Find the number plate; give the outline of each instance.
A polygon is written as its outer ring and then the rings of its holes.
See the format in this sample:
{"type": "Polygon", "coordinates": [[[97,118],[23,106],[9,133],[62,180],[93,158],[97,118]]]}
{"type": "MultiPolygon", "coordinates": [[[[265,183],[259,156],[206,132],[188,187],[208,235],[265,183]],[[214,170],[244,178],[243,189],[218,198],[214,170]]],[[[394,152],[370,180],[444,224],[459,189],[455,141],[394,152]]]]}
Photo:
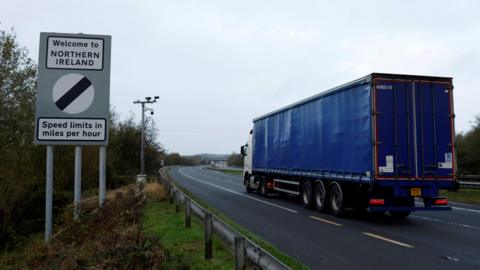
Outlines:
{"type": "Polygon", "coordinates": [[[411,196],[416,197],[420,197],[421,195],[421,188],[411,188],[411,196]]]}

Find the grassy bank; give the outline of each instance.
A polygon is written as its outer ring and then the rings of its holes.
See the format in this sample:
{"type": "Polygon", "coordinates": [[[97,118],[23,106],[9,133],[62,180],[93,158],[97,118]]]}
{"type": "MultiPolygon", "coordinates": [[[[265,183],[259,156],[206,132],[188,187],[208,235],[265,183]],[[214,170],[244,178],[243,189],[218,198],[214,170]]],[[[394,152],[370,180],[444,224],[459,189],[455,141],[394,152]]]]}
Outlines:
{"type": "MultiPolygon", "coordinates": [[[[99,210],[88,212],[88,208],[95,209],[98,201],[83,200],[82,208],[84,212],[79,221],[67,219],[62,227],[55,227],[55,232],[48,245],[44,245],[42,234],[32,236],[26,244],[11,251],[0,254],[0,269],[158,269],[163,267],[167,256],[157,237],[144,235],[140,219],[144,202],[142,195],[134,192],[132,185],[131,188],[122,189],[110,192],[106,204],[99,210]]],[[[71,210],[64,214],[71,217],[71,210]]]]}
{"type": "Polygon", "coordinates": [[[450,201],[460,202],[467,203],[476,204],[480,204],[480,189],[469,189],[463,188],[455,192],[451,191],[442,191],[440,192],[441,196],[448,197],[450,201]]]}
{"type": "Polygon", "coordinates": [[[166,262],[163,269],[232,269],[234,265],[233,253],[222,244],[219,238],[214,237],[213,242],[213,259],[207,260],[204,259],[204,228],[197,218],[192,218],[192,228],[185,228],[184,211],[177,213],[175,211],[175,206],[164,200],[158,201],[149,199],[146,203],[142,218],[144,231],[147,235],[158,236],[163,248],[166,252],[166,262]]]}

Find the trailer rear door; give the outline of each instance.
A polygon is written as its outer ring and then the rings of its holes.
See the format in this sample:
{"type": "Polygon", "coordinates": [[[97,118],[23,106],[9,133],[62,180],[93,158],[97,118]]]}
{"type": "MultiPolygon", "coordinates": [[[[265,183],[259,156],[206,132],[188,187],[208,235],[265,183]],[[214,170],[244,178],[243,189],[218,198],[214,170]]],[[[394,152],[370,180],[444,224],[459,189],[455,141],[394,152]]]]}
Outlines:
{"type": "Polygon", "coordinates": [[[376,179],[420,180],[425,179],[453,179],[454,173],[454,148],[453,144],[454,138],[452,88],[451,80],[400,79],[392,79],[375,79],[373,86],[375,162],[376,179]]]}

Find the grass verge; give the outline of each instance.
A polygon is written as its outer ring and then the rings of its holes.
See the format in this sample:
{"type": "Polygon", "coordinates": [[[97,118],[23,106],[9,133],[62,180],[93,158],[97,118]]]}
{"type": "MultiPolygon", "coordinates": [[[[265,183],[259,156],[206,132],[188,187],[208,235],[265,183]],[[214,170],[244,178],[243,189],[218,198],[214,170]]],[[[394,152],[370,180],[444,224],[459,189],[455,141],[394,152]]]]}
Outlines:
{"type": "Polygon", "coordinates": [[[261,238],[250,231],[244,228],[238,224],[216,209],[209,206],[203,201],[198,198],[190,192],[181,186],[173,179],[169,176],[167,171],[167,176],[169,180],[174,182],[182,191],[206,209],[207,209],[219,218],[239,232],[254,242],[268,252],[277,258],[292,269],[310,269],[304,265],[293,258],[287,255],[281,251],[271,244],[261,238]]]}
{"type": "Polygon", "coordinates": [[[442,190],[440,193],[441,196],[448,197],[450,201],[460,202],[467,203],[476,204],[480,204],[480,189],[470,189],[462,188],[464,189],[460,189],[457,191],[448,191],[442,190]]]}
{"type": "Polygon", "coordinates": [[[142,221],[145,234],[158,237],[166,255],[166,262],[163,269],[232,269],[234,265],[233,253],[215,236],[213,240],[213,259],[207,260],[204,259],[204,227],[196,217],[192,216],[192,228],[185,228],[184,209],[180,213],[176,213],[174,204],[169,204],[166,200],[166,193],[163,187],[157,184],[160,187],[150,188],[148,184],[145,189],[148,195],[145,207],[143,210],[142,221]],[[155,189],[165,195],[158,195],[158,193],[149,191],[149,189],[155,189]]]}

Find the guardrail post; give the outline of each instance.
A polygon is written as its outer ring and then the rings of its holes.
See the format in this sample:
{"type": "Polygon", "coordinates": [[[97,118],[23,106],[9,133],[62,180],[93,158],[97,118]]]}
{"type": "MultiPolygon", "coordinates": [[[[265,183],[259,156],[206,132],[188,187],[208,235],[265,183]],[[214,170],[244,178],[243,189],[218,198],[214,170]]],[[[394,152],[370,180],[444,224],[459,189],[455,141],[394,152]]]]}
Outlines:
{"type": "Polygon", "coordinates": [[[205,213],[205,259],[209,259],[213,258],[212,249],[213,251],[212,245],[213,247],[212,236],[212,214],[208,213],[205,213]]]}
{"type": "Polygon", "coordinates": [[[178,190],[177,192],[176,190],[174,198],[175,202],[175,212],[178,213],[180,212],[180,198],[178,190]]]}
{"type": "Polygon", "coordinates": [[[169,197],[169,203],[172,204],[173,204],[174,197],[175,193],[175,191],[172,186],[170,186],[169,197]]]}
{"type": "Polygon", "coordinates": [[[186,228],[191,228],[191,202],[189,198],[185,198],[185,203],[186,207],[185,212],[185,224],[186,228]]]}
{"type": "Polygon", "coordinates": [[[245,270],[246,266],[245,261],[245,238],[243,237],[237,237],[237,236],[233,239],[235,239],[235,270],[245,270]]]}

